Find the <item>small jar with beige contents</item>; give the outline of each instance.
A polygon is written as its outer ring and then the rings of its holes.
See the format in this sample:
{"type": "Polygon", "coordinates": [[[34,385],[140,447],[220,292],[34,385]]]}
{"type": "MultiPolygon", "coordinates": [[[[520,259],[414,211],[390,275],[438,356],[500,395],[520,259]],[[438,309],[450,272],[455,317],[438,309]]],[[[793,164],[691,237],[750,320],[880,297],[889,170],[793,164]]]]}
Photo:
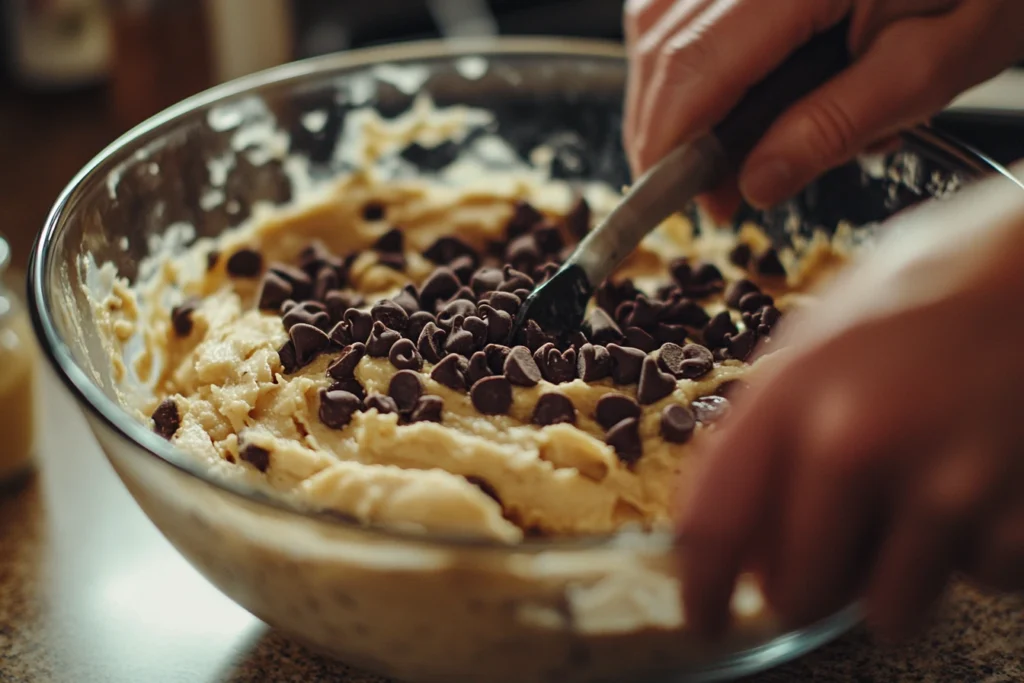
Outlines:
{"type": "Polygon", "coordinates": [[[27,313],[17,294],[9,288],[6,273],[10,258],[10,250],[6,241],[0,236],[0,435],[0,487],[19,479],[30,471],[36,446],[35,412],[36,376],[36,352],[27,313]]]}

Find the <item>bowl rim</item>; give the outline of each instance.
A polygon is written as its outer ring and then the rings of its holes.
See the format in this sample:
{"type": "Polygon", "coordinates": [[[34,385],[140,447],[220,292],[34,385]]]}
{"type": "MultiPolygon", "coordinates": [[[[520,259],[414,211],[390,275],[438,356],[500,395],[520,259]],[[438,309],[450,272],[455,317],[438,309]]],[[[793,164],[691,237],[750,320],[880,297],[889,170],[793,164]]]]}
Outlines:
{"type": "MultiPolygon", "coordinates": [[[[301,509],[236,482],[231,482],[209,475],[199,462],[146,428],[107,396],[74,360],[64,340],[57,333],[50,310],[46,276],[55,236],[86,181],[101,171],[117,155],[155,135],[192,112],[247,93],[325,73],[369,67],[377,64],[466,57],[541,56],[576,57],[625,61],[626,52],[618,42],[577,38],[499,37],[415,41],[394,45],[376,46],[300,60],[255,73],[214,86],[165,109],[123,133],[92,158],[65,186],[50,210],[32,248],[27,275],[27,300],[35,333],[51,366],[78,403],[112,432],[162,463],[245,501],[303,519],[321,522],[378,539],[390,538],[424,545],[518,553],[611,547],[624,530],[568,538],[526,539],[514,545],[484,538],[398,529],[378,524],[366,524],[334,514],[301,509]]],[[[945,134],[922,126],[904,135],[951,158],[972,176],[988,173],[1002,175],[1024,189],[1024,185],[1005,168],[983,154],[945,134]]],[[[657,547],[667,549],[678,543],[675,535],[665,528],[644,532],[644,536],[657,547]]]]}

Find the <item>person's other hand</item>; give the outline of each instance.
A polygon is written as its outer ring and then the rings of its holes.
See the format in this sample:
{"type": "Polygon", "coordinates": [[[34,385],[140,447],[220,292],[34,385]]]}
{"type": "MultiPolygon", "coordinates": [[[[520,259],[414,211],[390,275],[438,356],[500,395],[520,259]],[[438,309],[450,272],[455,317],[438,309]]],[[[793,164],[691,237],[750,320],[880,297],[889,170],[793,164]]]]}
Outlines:
{"type": "Polygon", "coordinates": [[[862,596],[870,619],[883,636],[899,637],[914,629],[955,569],[1000,589],[1024,588],[1024,190],[999,177],[958,197],[913,210],[882,227],[885,235],[876,248],[832,283],[815,305],[780,323],[778,355],[737,399],[733,412],[707,440],[692,488],[681,491],[678,520],[684,567],[684,598],[688,619],[698,630],[716,633],[727,624],[729,600],[737,573],[748,570],[761,574],[769,601],[791,626],[805,625],[862,596]]]}
{"type": "MultiPolygon", "coordinates": [[[[631,65],[623,140],[636,178],[678,144],[688,141],[723,118],[749,87],[767,75],[801,44],[853,13],[850,43],[857,61],[847,70],[797,104],[776,122],[742,167],[738,180],[743,196],[755,206],[767,207],[794,194],[824,170],[845,162],[864,149],[883,144],[903,128],[930,117],[966,89],[991,77],[1024,56],[1024,3],[1019,0],[682,0],[627,0],[624,25],[631,65]]],[[[736,197],[735,182],[717,194],[719,204],[736,197]]]]}

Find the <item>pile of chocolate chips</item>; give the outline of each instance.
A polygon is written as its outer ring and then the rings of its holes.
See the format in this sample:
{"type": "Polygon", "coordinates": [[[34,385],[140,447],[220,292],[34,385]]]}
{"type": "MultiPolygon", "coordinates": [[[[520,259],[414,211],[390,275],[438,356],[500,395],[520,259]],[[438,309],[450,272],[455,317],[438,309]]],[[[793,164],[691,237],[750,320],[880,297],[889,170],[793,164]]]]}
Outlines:
{"type": "MultiPolygon", "coordinates": [[[[610,378],[615,385],[637,385],[637,400],[616,393],[602,398],[594,418],[606,429],[606,439],[625,463],[640,458],[639,419],[642,405],[653,404],[674,392],[677,379],[698,379],[710,373],[717,361],[749,359],[759,339],[768,337],[781,316],[771,297],[746,278],[730,285],[724,296],[727,306],[740,312],[745,328],[740,332],[727,311],[710,316],[700,302],[727,289],[722,273],[712,264],[675,260],[670,266],[671,282],[651,295],[638,290],[630,280],[604,283],[595,294],[597,304],[582,330],[562,339],[548,334],[532,321],[511,346],[507,340],[518,308],[536,284],[550,277],[589,228],[591,210],[581,198],[561,221],[546,217],[525,201],[516,204],[503,239],[479,250],[456,237],[441,237],[424,252],[437,266],[419,288],[409,285],[392,298],[374,302],[367,311],[362,297],[348,287],[349,268],[357,255],[337,256],[317,242],[303,250],[296,265],[272,263],[264,268],[260,254],[248,248],[235,252],[226,263],[228,274],[238,278],[262,277],[257,306],[279,314],[290,338],[278,352],[286,374],[294,373],[323,354],[337,355],[326,370],[333,383],[321,393],[319,417],[327,427],[342,429],[360,409],[398,413],[404,422],[441,421],[443,399],[424,393],[418,372],[429,362],[431,379],[454,390],[468,392],[474,407],[485,416],[507,414],[513,402],[513,386],[531,387],[543,380],[556,385],[579,379],[589,382],[610,378]],[[387,358],[398,369],[386,395],[367,395],[353,373],[360,359],[364,356],[387,358]]],[[[689,407],[670,405],[661,414],[661,435],[668,442],[685,443],[698,421],[710,422],[723,412],[700,403],[728,402],[723,396],[708,396],[689,407]]],[[[556,391],[541,395],[531,418],[536,425],[576,422],[576,409],[568,397],[556,391]]],[[[380,264],[400,270],[405,266],[402,231],[393,227],[372,246],[380,264]]],[[[777,255],[769,251],[754,258],[747,247],[745,254],[732,254],[765,276],[785,275],[777,255]]],[[[174,328],[185,337],[191,328],[188,307],[176,311],[174,328]]]]}

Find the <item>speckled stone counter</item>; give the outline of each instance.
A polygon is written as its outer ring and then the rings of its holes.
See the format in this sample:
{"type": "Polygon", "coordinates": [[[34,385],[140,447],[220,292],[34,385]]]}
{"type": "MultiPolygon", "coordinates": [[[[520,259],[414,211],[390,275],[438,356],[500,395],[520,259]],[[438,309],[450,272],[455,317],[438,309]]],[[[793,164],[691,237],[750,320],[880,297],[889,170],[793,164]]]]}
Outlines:
{"type": "MultiPolygon", "coordinates": [[[[331,681],[346,683],[378,683],[382,680],[313,654],[273,631],[221,595],[180,558],[134,504],[101,454],[76,407],[50,376],[46,376],[43,399],[51,428],[44,433],[38,473],[16,490],[0,494],[0,683],[52,681],[73,683],[331,681]]],[[[912,644],[896,648],[877,647],[861,629],[803,659],[747,680],[753,683],[823,682],[1018,683],[1024,680],[1024,596],[987,596],[965,586],[955,587],[931,630],[912,644]]]]}

